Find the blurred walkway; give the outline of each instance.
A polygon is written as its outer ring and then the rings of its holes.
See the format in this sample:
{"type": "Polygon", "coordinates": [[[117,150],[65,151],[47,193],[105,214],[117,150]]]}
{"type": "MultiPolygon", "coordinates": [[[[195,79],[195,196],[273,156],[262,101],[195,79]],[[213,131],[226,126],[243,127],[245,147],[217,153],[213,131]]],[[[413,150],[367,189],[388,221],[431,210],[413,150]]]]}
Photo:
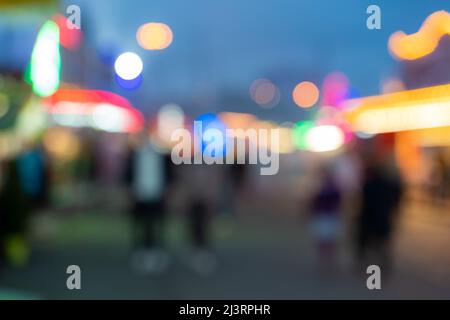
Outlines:
{"type": "Polygon", "coordinates": [[[188,267],[186,239],[183,221],[180,217],[172,218],[168,237],[172,259],[168,271],[159,277],[138,275],[131,270],[128,257],[129,225],[123,215],[103,216],[94,212],[67,216],[45,215],[35,221],[35,248],[30,266],[22,270],[7,269],[0,280],[0,292],[11,290],[31,296],[47,298],[178,299],[294,299],[317,298],[333,299],[354,298],[374,299],[385,298],[450,298],[450,292],[450,216],[449,212],[442,212],[425,205],[408,207],[402,218],[396,238],[395,255],[395,272],[389,280],[382,278],[382,290],[377,292],[365,288],[366,277],[354,269],[347,235],[342,241],[338,270],[324,277],[320,275],[314,262],[314,250],[304,222],[299,219],[261,216],[257,220],[248,217],[235,221],[226,216],[220,216],[215,224],[217,252],[219,263],[216,272],[207,278],[197,275],[188,267]],[[76,264],[82,268],[82,290],[78,292],[66,290],[66,266],[76,264]]]}

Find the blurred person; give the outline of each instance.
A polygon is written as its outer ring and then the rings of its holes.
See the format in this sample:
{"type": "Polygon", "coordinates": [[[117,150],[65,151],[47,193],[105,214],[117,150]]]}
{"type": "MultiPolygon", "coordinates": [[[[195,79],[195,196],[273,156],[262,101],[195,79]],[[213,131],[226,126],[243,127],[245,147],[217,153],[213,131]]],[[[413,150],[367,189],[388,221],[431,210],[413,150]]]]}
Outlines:
{"type": "Polygon", "coordinates": [[[431,181],[433,181],[434,188],[433,189],[433,198],[438,201],[446,200],[449,194],[450,190],[450,170],[448,166],[444,152],[440,151],[441,152],[437,152],[434,158],[434,162],[433,169],[431,175],[431,181]]]}
{"type": "Polygon", "coordinates": [[[44,150],[43,146],[39,144],[40,145],[30,145],[18,158],[19,177],[25,194],[28,198],[31,206],[34,209],[42,208],[48,204],[49,196],[49,170],[48,159],[44,150]]]}
{"type": "Polygon", "coordinates": [[[31,205],[21,180],[21,175],[19,162],[18,158],[8,160],[3,164],[2,171],[3,181],[0,192],[0,242],[1,246],[0,251],[0,255],[6,263],[16,266],[24,266],[28,261],[30,249],[27,240],[27,235],[28,223],[31,211],[31,205]]]}
{"type": "Polygon", "coordinates": [[[357,154],[352,150],[348,150],[341,155],[340,155],[335,163],[336,171],[336,181],[342,193],[342,213],[346,216],[354,216],[358,208],[357,204],[359,199],[359,193],[362,177],[362,166],[361,161],[357,154]]]}
{"type": "Polygon", "coordinates": [[[220,196],[219,191],[221,180],[220,171],[223,166],[218,166],[202,164],[193,164],[191,165],[183,165],[181,169],[183,170],[183,184],[186,188],[187,204],[187,212],[189,232],[192,245],[192,253],[190,259],[190,264],[194,271],[202,275],[208,275],[212,273],[216,266],[216,259],[213,252],[211,237],[211,225],[213,213],[217,211],[220,196]]]}
{"type": "Polygon", "coordinates": [[[96,147],[94,141],[93,134],[87,128],[83,128],[86,130],[80,132],[85,136],[82,136],[81,143],[80,152],[77,161],[75,169],[77,173],[77,177],[84,182],[93,182],[97,179],[97,175],[98,165],[96,157],[96,147]]]}
{"type": "MultiPolygon", "coordinates": [[[[6,262],[6,252],[5,248],[6,236],[8,234],[7,225],[7,216],[5,211],[2,206],[0,209],[0,272],[4,266],[6,262]]],[[[7,161],[3,159],[0,159],[0,201],[4,201],[2,195],[4,191],[5,185],[5,180],[7,168],[7,161]]]]}
{"type": "Polygon", "coordinates": [[[245,187],[248,171],[248,163],[238,163],[237,155],[236,153],[234,163],[226,166],[228,170],[230,196],[229,197],[229,206],[228,206],[233,214],[238,214],[241,208],[240,208],[242,197],[245,192],[245,187]]]}
{"type": "Polygon", "coordinates": [[[401,179],[398,170],[393,164],[393,159],[385,155],[371,153],[365,156],[364,161],[365,165],[362,184],[361,197],[361,206],[359,211],[358,226],[357,256],[360,262],[366,265],[374,263],[378,265],[388,272],[391,268],[390,247],[391,236],[393,230],[394,216],[398,209],[403,189],[401,179]]]}
{"type": "Polygon", "coordinates": [[[127,174],[130,185],[132,204],[132,212],[134,228],[133,236],[135,241],[132,262],[133,267],[140,271],[154,273],[158,273],[164,271],[168,263],[168,256],[164,249],[164,224],[166,210],[165,201],[165,195],[169,181],[169,168],[168,157],[163,155],[155,150],[150,141],[148,134],[144,131],[138,136],[134,146],[129,150],[127,174]]]}
{"type": "Polygon", "coordinates": [[[314,238],[316,242],[320,267],[325,270],[335,265],[335,258],[338,235],[340,227],[341,192],[330,167],[324,167],[320,169],[320,185],[317,192],[313,197],[311,206],[312,230],[314,238]]]}
{"type": "MultiPolygon", "coordinates": [[[[95,172],[100,183],[106,186],[116,185],[121,179],[123,175],[122,170],[122,164],[123,148],[120,133],[103,132],[98,135],[98,139],[95,148],[95,154],[92,155],[97,163],[95,163],[95,172]]],[[[88,151],[86,149],[82,151],[88,151]]]]}

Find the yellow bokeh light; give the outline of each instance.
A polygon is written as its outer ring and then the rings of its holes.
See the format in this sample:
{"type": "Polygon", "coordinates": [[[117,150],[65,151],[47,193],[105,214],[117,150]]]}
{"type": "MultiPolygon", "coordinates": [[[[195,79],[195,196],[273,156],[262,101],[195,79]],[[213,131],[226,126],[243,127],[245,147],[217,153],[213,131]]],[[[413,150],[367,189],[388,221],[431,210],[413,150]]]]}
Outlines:
{"type": "Polygon", "coordinates": [[[345,112],[345,117],[352,126],[355,131],[372,134],[407,131],[444,127],[450,126],[450,84],[442,85],[386,94],[378,96],[360,98],[347,102],[358,106],[345,112]]]}
{"type": "Polygon", "coordinates": [[[415,33],[408,35],[401,31],[395,32],[389,39],[389,50],[396,58],[404,60],[415,60],[426,56],[434,52],[438,45],[441,38],[446,35],[450,35],[450,14],[445,11],[437,11],[429,16],[425,21],[419,30],[415,33]]]}
{"type": "Polygon", "coordinates": [[[80,153],[81,145],[79,139],[71,131],[64,128],[58,127],[53,127],[48,130],[45,135],[43,139],[43,143],[44,147],[48,153],[56,159],[62,161],[66,161],[74,159],[80,153]]]}
{"type": "Polygon", "coordinates": [[[157,23],[153,22],[142,25],[138,30],[136,35],[139,45],[143,48],[147,50],[161,50],[169,47],[173,39],[173,35],[172,31],[169,26],[163,23],[157,23]]]}

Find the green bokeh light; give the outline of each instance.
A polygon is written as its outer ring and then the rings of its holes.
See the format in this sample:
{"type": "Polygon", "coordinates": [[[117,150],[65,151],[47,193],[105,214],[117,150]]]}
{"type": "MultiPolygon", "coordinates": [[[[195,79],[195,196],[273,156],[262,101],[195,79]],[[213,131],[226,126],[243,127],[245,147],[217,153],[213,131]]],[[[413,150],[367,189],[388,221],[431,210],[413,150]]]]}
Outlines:
{"type": "Polygon", "coordinates": [[[312,121],[301,121],[297,123],[293,126],[292,133],[292,137],[294,144],[298,149],[303,150],[307,150],[308,146],[306,137],[308,133],[314,126],[314,122],[312,121]]]}
{"type": "Polygon", "coordinates": [[[52,95],[58,88],[60,84],[61,60],[59,45],[59,29],[57,25],[54,21],[48,20],[50,21],[45,22],[38,34],[31,58],[30,73],[29,77],[31,81],[33,90],[34,93],[42,97],[46,97],[52,95]]]}

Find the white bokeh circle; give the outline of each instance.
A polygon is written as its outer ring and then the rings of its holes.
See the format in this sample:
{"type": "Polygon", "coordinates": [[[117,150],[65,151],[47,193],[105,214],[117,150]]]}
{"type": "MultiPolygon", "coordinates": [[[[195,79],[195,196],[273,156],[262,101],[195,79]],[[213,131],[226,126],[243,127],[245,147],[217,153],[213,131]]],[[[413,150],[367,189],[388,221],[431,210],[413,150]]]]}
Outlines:
{"type": "Polygon", "coordinates": [[[143,69],[143,63],[140,57],[136,54],[132,52],[125,52],[118,57],[115,62],[114,66],[116,74],[121,78],[125,80],[132,80],[138,77],[142,73],[143,69]]]}

